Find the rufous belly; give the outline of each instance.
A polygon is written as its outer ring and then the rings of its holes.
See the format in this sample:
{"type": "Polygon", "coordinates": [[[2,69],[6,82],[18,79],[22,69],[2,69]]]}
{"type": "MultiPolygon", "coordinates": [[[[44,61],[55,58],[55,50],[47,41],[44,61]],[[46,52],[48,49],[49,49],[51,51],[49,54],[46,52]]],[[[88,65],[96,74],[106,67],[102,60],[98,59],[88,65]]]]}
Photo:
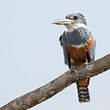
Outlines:
{"type": "Polygon", "coordinates": [[[73,65],[77,66],[82,64],[86,62],[87,56],[87,52],[88,52],[90,48],[93,43],[93,41],[91,37],[89,41],[90,42],[88,42],[85,44],[79,47],[77,46],[73,46],[72,44],[72,46],[68,44],[67,47],[68,53],[69,51],[71,65],[73,65]]]}

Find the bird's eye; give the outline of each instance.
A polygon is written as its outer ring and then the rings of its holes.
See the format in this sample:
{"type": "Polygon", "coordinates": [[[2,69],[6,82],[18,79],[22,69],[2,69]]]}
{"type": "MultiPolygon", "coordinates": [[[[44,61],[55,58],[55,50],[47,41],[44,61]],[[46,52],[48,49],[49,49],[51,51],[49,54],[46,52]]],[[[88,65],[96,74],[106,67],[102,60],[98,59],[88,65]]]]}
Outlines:
{"type": "Polygon", "coordinates": [[[74,20],[77,20],[79,18],[76,16],[74,16],[74,20]]]}

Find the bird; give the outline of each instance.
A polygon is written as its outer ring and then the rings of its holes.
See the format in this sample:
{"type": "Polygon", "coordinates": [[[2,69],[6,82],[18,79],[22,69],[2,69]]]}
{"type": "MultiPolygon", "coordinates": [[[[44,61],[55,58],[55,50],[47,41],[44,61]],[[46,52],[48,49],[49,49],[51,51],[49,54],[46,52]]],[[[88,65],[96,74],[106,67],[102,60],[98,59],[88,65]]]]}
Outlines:
{"type": "MultiPolygon", "coordinates": [[[[64,57],[64,61],[67,66],[68,64],[69,70],[72,67],[76,67],[80,66],[84,64],[89,64],[87,63],[91,62],[95,60],[95,55],[96,41],[93,36],[91,31],[87,28],[87,23],[84,15],[80,13],[70,13],[72,14],[68,14],[64,19],[58,19],[53,22],[53,24],[64,26],[66,27],[66,32],[65,30],[61,36],[60,36],[59,40],[61,45],[63,49],[64,57]]],[[[89,86],[90,78],[82,80],[76,82],[78,94],[78,98],[80,103],[89,102],[90,102],[90,96],[88,86],[89,86]]]]}

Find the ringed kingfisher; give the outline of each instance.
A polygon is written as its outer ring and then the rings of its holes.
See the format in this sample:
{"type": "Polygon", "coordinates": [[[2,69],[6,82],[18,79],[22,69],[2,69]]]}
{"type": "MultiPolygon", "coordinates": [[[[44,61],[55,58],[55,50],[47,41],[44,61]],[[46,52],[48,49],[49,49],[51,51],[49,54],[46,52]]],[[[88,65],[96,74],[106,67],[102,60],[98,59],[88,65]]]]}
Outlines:
{"type": "MultiPolygon", "coordinates": [[[[66,27],[67,29],[67,31],[64,31],[62,35],[60,36],[59,40],[61,45],[63,49],[64,57],[65,64],[68,65],[69,68],[76,66],[78,66],[89,63],[89,62],[94,61],[95,57],[95,52],[96,42],[92,36],[91,32],[88,30],[86,21],[84,15],[83,15],[80,13],[73,13],[68,15],[67,15],[64,20],[57,20],[53,22],[53,24],[62,25],[66,27]]],[[[80,103],[83,102],[88,102],[90,101],[90,97],[88,87],[90,79],[84,79],[86,80],[81,80],[77,82],[76,82],[78,94],[78,98],[80,103]]]]}

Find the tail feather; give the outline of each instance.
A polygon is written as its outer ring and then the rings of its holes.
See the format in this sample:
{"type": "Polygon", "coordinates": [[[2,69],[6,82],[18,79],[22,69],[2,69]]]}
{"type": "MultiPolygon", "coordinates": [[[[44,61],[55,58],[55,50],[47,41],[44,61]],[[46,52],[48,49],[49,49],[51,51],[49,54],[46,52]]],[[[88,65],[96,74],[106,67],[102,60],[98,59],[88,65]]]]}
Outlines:
{"type": "Polygon", "coordinates": [[[89,102],[90,101],[90,97],[88,87],[86,86],[81,86],[77,83],[78,97],[80,103],[89,102]]]}

